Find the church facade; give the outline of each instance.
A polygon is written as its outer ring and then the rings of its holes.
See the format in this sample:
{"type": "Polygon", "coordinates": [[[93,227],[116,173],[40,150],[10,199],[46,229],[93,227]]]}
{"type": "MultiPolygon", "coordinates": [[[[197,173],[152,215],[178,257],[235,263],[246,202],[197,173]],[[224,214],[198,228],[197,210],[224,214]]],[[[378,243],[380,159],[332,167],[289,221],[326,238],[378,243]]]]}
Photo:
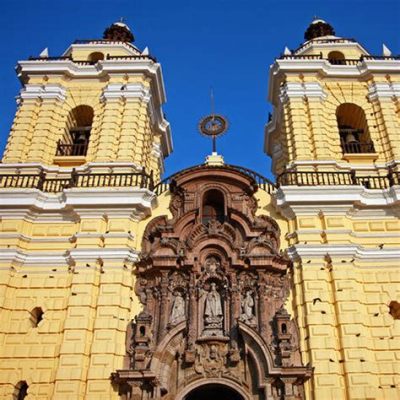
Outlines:
{"type": "Polygon", "coordinates": [[[215,152],[202,165],[188,168],[162,181],[163,160],[172,152],[171,130],[162,111],[165,95],[160,63],[147,52],[133,45],[134,35],[124,23],[111,24],[101,39],[75,41],[61,57],[42,56],[18,62],[17,73],[23,85],[18,101],[18,108],[0,168],[1,217],[0,288],[0,397],[7,399],[57,399],[196,400],[210,398],[244,400],[293,399],[400,399],[400,270],[400,200],[400,107],[400,60],[387,50],[383,56],[373,56],[355,40],[338,37],[331,26],[323,20],[314,20],[307,30],[304,43],[297,50],[286,49],[270,68],[269,99],[275,109],[265,128],[265,151],[271,157],[276,183],[244,167],[229,165],[215,152]]]}

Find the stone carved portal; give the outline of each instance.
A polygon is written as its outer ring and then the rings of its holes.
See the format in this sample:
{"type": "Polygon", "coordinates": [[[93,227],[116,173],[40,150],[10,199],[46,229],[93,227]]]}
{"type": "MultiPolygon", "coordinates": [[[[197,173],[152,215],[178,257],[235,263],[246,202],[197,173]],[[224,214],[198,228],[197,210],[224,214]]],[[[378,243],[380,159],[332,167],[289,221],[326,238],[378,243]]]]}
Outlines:
{"type": "Polygon", "coordinates": [[[145,307],[128,328],[126,368],[113,373],[113,380],[123,398],[137,400],[149,399],[192,400],[217,397],[209,395],[214,390],[227,398],[251,400],[256,399],[304,399],[303,383],[312,375],[312,369],[302,365],[299,351],[297,327],[283,306],[289,293],[288,260],[279,250],[279,226],[270,216],[255,216],[257,205],[253,195],[257,188],[253,179],[235,169],[202,166],[177,175],[171,187],[172,200],[169,206],[174,218],[158,217],[148,223],[143,240],[141,261],[137,266],[136,292],[145,307]],[[217,219],[203,218],[202,200],[217,191],[224,202],[225,215],[217,219]]]}

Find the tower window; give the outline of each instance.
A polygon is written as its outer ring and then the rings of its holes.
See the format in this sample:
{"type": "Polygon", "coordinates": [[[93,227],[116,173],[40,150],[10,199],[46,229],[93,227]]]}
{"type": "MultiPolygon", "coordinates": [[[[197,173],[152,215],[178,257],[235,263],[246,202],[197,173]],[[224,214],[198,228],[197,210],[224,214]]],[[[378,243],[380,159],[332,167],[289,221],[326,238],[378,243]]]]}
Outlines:
{"type": "Polygon", "coordinates": [[[16,390],[14,396],[12,397],[16,400],[22,400],[26,398],[29,386],[28,385],[26,382],[27,381],[20,381],[16,386],[16,390]]]}
{"type": "Polygon", "coordinates": [[[43,319],[44,312],[43,311],[40,307],[36,307],[31,311],[31,315],[30,319],[32,324],[32,327],[38,327],[39,324],[43,319]]]}
{"type": "Polygon", "coordinates": [[[343,53],[338,51],[331,51],[328,55],[328,59],[331,64],[338,65],[344,65],[345,63],[345,57],[343,53]]]}
{"type": "Polygon", "coordinates": [[[367,122],[364,110],[360,107],[351,103],[344,103],[337,108],[336,115],[342,149],[344,153],[374,153],[375,151],[373,143],[370,138],[367,122]]]}
{"type": "Polygon", "coordinates": [[[73,109],[69,114],[65,133],[63,139],[58,142],[57,151],[56,156],[85,156],[87,152],[94,114],[93,110],[90,106],[82,105],[73,109]]]}
{"type": "Polygon", "coordinates": [[[90,54],[89,53],[88,59],[90,62],[95,63],[101,60],[104,60],[104,54],[101,52],[94,52],[90,54]]]}
{"type": "Polygon", "coordinates": [[[213,189],[206,192],[203,198],[202,213],[202,223],[205,224],[212,220],[216,220],[222,223],[225,219],[225,214],[224,197],[222,193],[218,190],[213,189]]]}

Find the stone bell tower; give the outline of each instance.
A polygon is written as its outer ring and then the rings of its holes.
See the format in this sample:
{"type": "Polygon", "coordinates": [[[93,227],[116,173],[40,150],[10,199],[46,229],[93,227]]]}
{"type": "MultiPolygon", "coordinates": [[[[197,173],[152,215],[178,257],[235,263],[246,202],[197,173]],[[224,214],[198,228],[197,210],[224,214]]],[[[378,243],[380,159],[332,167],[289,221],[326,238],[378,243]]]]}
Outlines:
{"type": "MultiPolygon", "coordinates": [[[[393,305],[398,303],[400,244],[399,236],[400,154],[400,128],[399,107],[400,85],[400,58],[391,54],[385,45],[383,55],[372,55],[356,40],[336,36],[333,26],[320,19],[315,19],[306,30],[304,42],[295,50],[286,49],[270,68],[268,97],[274,108],[272,116],[265,129],[265,150],[272,158],[272,167],[278,185],[272,197],[277,211],[288,221],[287,252],[293,264],[294,297],[299,319],[300,345],[304,362],[309,362],[315,367],[311,385],[305,388],[309,399],[389,399],[400,398],[396,374],[400,367],[399,361],[394,355],[399,349],[400,326],[391,312],[393,305]]],[[[283,322],[283,313],[277,323],[283,322]]]]}
{"type": "Polygon", "coordinates": [[[274,173],[278,175],[288,169],[300,171],[328,170],[337,171],[363,170],[368,171],[376,170],[383,174],[387,174],[387,167],[395,168],[400,156],[400,141],[398,112],[399,108],[398,99],[400,88],[398,81],[399,59],[391,55],[387,48],[384,56],[373,56],[356,40],[336,36],[333,27],[322,19],[315,19],[305,32],[305,41],[298,49],[292,51],[287,48],[270,68],[268,97],[274,108],[272,116],[265,129],[265,152],[272,157],[274,173]]]}
{"type": "Polygon", "coordinates": [[[26,168],[28,162],[30,168],[43,169],[62,167],[74,167],[78,170],[99,170],[107,171],[107,167],[117,170],[130,171],[144,169],[148,172],[152,171],[156,180],[163,171],[163,160],[172,150],[170,129],[161,108],[165,100],[164,84],[160,65],[147,49],[140,51],[133,43],[134,37],[127,25],[117,21],[105,31],[103,39],[77,40],[59,57],[49,57],[46,50],[38,57],[19,62],[17,68],[18,76],[23,86],[18,101],[18,108],[3,159],[5,164],[19,164],[17,168],[26,168]]]}
{"type": "Polygon", "coordinates": [[[162,201],[154,193],[154,186],[163,170],[163,160],[172,150],[170,130],[161,108],[165,98],[161,66],[146,48],[142,51],[132,44],[134,37],[127,25],[117,21],[106,30],[103,38],[76,41],[59,57],[49,57],[45,50],[40,57],[18,62],[17,72],[22,84],[17,112],[0,169],[0,322],[1,328],[0,365],[0,397],[62,400],[119,399],[110,382],[110,375],[116,366],[122,367],[125,353],[125,331],[129,320],[141,310],[133,291],[135,280],[133,269],[139,258],[139,246],[146,219],[162,201]]]}

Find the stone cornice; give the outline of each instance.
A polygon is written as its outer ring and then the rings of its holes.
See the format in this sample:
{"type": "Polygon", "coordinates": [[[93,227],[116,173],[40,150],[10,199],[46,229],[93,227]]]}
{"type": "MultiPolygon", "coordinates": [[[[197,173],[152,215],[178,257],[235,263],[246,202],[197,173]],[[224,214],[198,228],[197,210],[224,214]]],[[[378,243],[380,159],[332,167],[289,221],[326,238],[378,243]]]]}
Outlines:
{"type": "Polygon", "coordinates": [[[387,99],[400,98],[400,83],[379,82],[375,82],[368,86],[369,94],[368,92],[368,97],[370,100],[383,99],[387,99]]]}
{"type": "Polygon", "coordinates": [[[286,82],[280,89],[279,97],[281,102],[284,103],[290,99],[297,98],[301,99],[305,97],[310,98],[315,98],[321,100],[326,100],[327,96],[319,82],[307,82],[303,83],[291,82],[286,82]]]}
{"type": "Polygon", "coordinates": [[[292,219],[296,216],[303,215],[308,215],[311,211],[320,210],[329,215],[343,215],[347,213],[354,213],[353,209],[356,206],[363,209],[370,208],[369,213],[377,212],[376,217],[380,216],[379,209],[383,207],[398,207],[400,204],[400,186],[394,186],[389,189],[380,190],[378,189],[366,189],[365,187],[353,185],[349,186],[331,186],[281,186],[273,195],[273,201],[280,212],[288,219],[292,219]]]}
{"type": "MultiPolygon", "coordinates": [[[[72,266],[77,262],[92,262],[100,259],[104,261],[117,262],[125,262],[132,263],[138,261],[140,253],[133,249],[127,248],[96,248],[94,249],[73,249],[69,251],[65,251],[59,252],[55,251],[51,252],[31,252],[19,249],[8,249],[0,252],[0,264],[19,265],[38,267],[72,266]]],[[[40,270],[43,274],[43,268],[40,270]]],[[[58,273],[55,270],[54,274],[58,273]]]]}
{"type": "Polygon", "coordinates": [[[355,65],[334,65],[325,59],[278,59],[270,67],[269,77],[268,100],[274,104],[274,95],[278,89],[276,86],[279,81],[278,76],[292,73],[296,74],[313,73],[318,74],[322,77],[359,78],[367,77],[374,74],[378,74],[399,73],[400,67],[400,60],[368,60],[364,59],[355,65]]]}
{"type": "Polygon", "coordinates": [[[322,258],[327,254],[332,257],[340,257],[353,258],[365,261],[370,261],[389,262],[393,264],[393,267],[398,266],[397,262],[400,258],[400,248],[366,248],[362,246],[350,244],[346,245],[328,244],[314,245],[298,244],[289,247],[288,252],[289,257],[294,261],[300,261],[303,257],[314,258],[322,258]]]}
{"type": "Polygon", "coordinates": [[[62,193],[52,194],[42,192],[37,189],[1,189],[0,208],[3,219],[21,219],[50,222],[67,220],[76,221],[83,218],[100,217],[104,215],[131,218],[135,220],[140,220],[145,217],[151,215],[151,210],[158,204],[155,194],[146,189],[134,188],[99,188],[81,189],[65,189],[62,193]]]}
{"type": "Polygon", "coordinates": [[[66,97],[66,89],[62,85],[56,84],[39,85],[37,84],[26,84],[21,90],[20,94],[19,99],[23,100],[38,99],[44,100],[47,99],[53,99],[55,100],[64,101],[66,97]]]}

